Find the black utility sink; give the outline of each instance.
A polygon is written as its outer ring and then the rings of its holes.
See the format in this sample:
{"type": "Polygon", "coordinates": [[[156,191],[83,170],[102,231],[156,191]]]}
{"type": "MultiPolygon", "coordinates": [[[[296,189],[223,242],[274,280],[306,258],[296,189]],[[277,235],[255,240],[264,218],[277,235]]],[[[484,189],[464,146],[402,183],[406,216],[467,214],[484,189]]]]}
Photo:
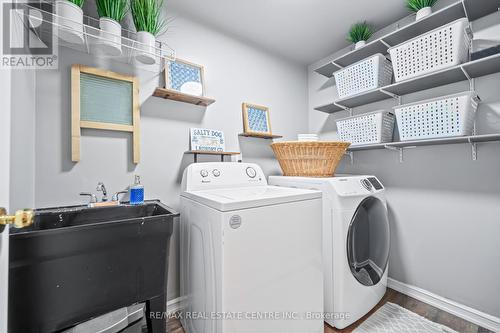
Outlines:
{"type": "Polygon", "coordinates": [[[174,219],[178,214],[158,201],[148,201],[139,206],[123,205],[114,207],[90,208],[83,206],[65,207],[36,210],[34,224],[24,229],[10,229],[9,300],[9,333],[52,332],[59,331],[108,312],[140,302],[146,302],[146,314],[149,332],[166,332],[164,315],[149,316],[149,312],[165,313],[167,298],[166,291],[169,248],[174,219]]]}

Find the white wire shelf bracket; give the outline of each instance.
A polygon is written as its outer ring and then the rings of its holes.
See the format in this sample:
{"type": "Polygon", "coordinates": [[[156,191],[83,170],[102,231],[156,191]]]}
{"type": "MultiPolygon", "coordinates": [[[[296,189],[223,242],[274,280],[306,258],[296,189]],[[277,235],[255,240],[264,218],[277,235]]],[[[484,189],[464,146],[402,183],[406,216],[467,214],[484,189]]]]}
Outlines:
{"type": "MultiPolygon", "coordinates": [[[[54,33],[58,38],[58,45],[64,47],[92,55],[96,57],[133,65],[135,68],[152,72],[159,73],[164,69],[166,61],[175,60],[176,55],[174,49],[164,42],[156,41],[154,47],[149,45],[143,44],[136,40],[136,33],[130,30],[122,28],[121,36],[113,34],[109,32],[102,32],[99,28],[99,19],[84,15],[81,30],[76,30],[62,23],[68,22],[68,18],[63,18],[57,14],[42,10],[42,5],[38,6],[33,1],[28,4],[23,4],[29,8],[29,9],[42,12],[36,19],[43,21],[39,29],[31,29],[41,41],[47,41],[52,38],[54,33]],[[105,43],[110,43],[122,51],[118,55],[114,55],[106,54],[99,46],[105,43]],[[80,42],[70,43],[59,37],[65,33],[77,34],[82,37],[80,42]],[[136,55],[145,54],[155,59],[153,64],[145,64],[140,62],[136,59],[136,55]]],[[[39,0],[39,4],[46,3],[46,0],[39,0]]]]}

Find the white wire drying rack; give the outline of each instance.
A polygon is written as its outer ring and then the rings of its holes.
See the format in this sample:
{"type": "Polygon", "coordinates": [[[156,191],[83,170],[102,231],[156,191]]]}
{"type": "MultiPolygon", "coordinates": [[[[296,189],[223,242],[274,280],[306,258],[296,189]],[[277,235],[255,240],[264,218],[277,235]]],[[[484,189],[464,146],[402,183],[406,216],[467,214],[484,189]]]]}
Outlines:
{"type": "MultiPolygon", "coordinates": [[[[139,43],[136,39],[136,33],[130,30],[122,28],[121,36],[110,34],[111,33],[102,34],[99,28],[99,20],[90,16],[84,15],[82,32],[77,31],[83,35],[82,43],[70,43],[60,38],[57,39],[58,46],[69,48],[84,53],[91,54],[96,57],[129,64],[139,69],[157,73],[163,71],[166,61],[170,61],[175,60],[176,55],[174,49],[164,42],[156,41],[155,47],[148,47],[147,45],[139,43]],[[110,36],[112,40],[117,40],[122,41],[116,45],[122,49],[121,55],[110,55],[103,52],[96,46],[100,43],[105,42],[109,42],[110,36]],[[150,65],[144,64],[138,61],[135,56],[140,53],[147,54],[155,58],[155,63],[150,65]]],[[[55,3],[47,0],[32,0],[28,3],[24,4],[20,4],[20,6],[26,6],[29,10],[29,20],[41,20],[43,24],[36,24],[37,28],[30,29],[42,42],[59,35],[63,32],[75,32],[75,30],[60,24],[62,18],[55,13],[55,3]],[[52,10],[47,9],[52,6],[52,10]]]]}

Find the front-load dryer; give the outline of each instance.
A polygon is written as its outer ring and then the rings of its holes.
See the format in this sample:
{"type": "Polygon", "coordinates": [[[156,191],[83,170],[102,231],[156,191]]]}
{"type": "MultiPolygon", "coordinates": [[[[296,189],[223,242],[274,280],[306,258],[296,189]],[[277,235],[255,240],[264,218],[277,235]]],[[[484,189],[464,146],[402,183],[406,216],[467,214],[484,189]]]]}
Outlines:
{"type": "Polygon", "coordinates": [[[189,165],[184,172],[181,199],[181,292],[186,302],[182,319],[186,333],[322,333],[324,329],[321,314],[323,310],[323,285],[321,208],[322,204],[320,191],[269,186],[259,165],[244,163],[198,163],[189,165]]]}
{"type": "Polygon", "coordinates": [[[390,239],[390,234],[386,201],[383,186],[375,176],[344,176],[329,178],[286,177],[272,176],[268,178],[270,184],[279,186],[321,190],[323,194],[323,248],[324,270],[324,301],[325,321],[329,324],[340,329],[347,327],[368,313],[381,299],[386,292],[390,239]]]}

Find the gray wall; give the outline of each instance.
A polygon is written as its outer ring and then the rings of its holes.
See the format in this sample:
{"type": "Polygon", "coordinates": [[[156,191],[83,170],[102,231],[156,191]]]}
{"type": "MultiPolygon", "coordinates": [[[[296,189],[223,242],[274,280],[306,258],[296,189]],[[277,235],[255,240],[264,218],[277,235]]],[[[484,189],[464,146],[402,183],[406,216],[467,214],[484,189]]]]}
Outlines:
{"type": "MultiPolygon", "coordinates": [[[[0,163],[0,206],[9,209],[10,165],[9,161],[10,141],[11,99],[11,73],[10,69],[3,69],[0,78],[0,155],[4,163],[0,163]]],[[[0,333],[7,333],[7,321],[8,315],[7,311],[8,303],[8,282],[9,240],[9,234],[5,229],[0,235],[0,333]]]]}
{"type": "MultiPolygon", "coordinates": [[[[154,88],[162,83],[162,79],[148,73],[141,73],[141,135],[142,158],[138,166],[131,164],[131,138],[126,134],[87,130],[83,133],[80,164],[70,162],[70,130],[69,69],[71,64],[80,63],[131,74],[132,68],[61,48],[59,70],[31,72],[12,76],[12,138],[11,181],[13,185],[10,198],[13,208],[78,204],[83,202],[78,196],[79,191],[94,191],[97,181],[104,181],[110,191],[119,190],[132,182],[134,172],[142,176],[148,198],[158,198],[174,208],[178,207],[180,181],[183,170],[193,159],[183,154],[188,148],[188,128],[193,127],[219,128],[225,131],[228,150],[242,150],[244,160],[260,163],[268,174],[279,174],[279,168],[268,145],[269,141],[236,137],[241,130],[241,102],[246,101],[270,106],[273,131],[291,140],[297,133],[306,131],[317,132],[324,138],[336,138],[335,119],[346,114],[329,115],[313,110],[314,106],[329,102],[334,96],[334,87],[313,71],[317,64],[311,65],[307,71],[302,67],[271,55],[221,33],[174,14],[176,18],[165,37],[181,58],[205,65],[207,94],[218,101],[207,109],[151,97],[154,88]]],[[[400,164],[395,152],[382,150],[355,153],[353,166],[345,160],[338,171],[378,175],[386,186],[392,229],[390,276],[399,281],[414,285],[496,316],[500,316],[498,297],[500,293],[500,246],[498,242],[500,234],[500,179],[497,174],[500,166],[499,143],[479,145],[479,161],[471,161],[470,148],[466,145],[423,147],[406,152],[404,164],[400,164]]],[[[480,133],[500,132],[500,115],[499,74],[478,80],[477,89],[483,101],[478,114],[478,128],[480,133]]],[[[404,97],[405,102],[468,89],[468,84],[460,83],[404,97]]],[[[178,295],[177,258],[178,245],[174,236],[169,288],[171,300],[178,295]]],[[[356,113],[391,107],[394,102],[388,101],[357,109],[356,113]]]]}
{"type": "MultiPolygon", "coordinates": [[[[471,161],[471,147],[465,144],[415,148],[405,151],[404,163],[399,163],[397,152],[386,150],[355,152],[352,166],[348,159],[344,160],[338,171],[343,173],[362,174],[376,174],[386,186],[390,218],[392,243],[389,272],[391,278],[407,284],[413,285],[500,318],[500,303],[498,297],[500,293],[500,217],[500,178],[498,174],[500,167],[500,143],[486,143],[478,146],[478,161],[471,161]]],[[[348,116],[346,111],[331,115],[316,111],[312,108],[332,101],[337,96],[332,81],[312,71],[325,61],[320,61],[309,67],[309,116],[310,132],[320,133],[322,139],[338,139],[335,119],[348,116]]],[[[477,116],[477,126],[479,134],[500,133],[500,74],[479,78],[476,89],[482,100],[477,116]]],[[[404,96],[403,103],[411,102],[447,94],[468,90],[468,83],[463,82],[410,95],[404,96]]],[[[382,109],[390,109],[396,102],[389,100],[354,109],[355,114],[382,109]]]]}
{"type": "Polygon", "coordinates": [[[10,172],[10,180],[12,185],[10,188],[10,203],[11,207],[22,208],[35,206],[34,195],[35,177],[35,112],[36,108],[35,104],[36,100],[35,95],[35,71],[29,70],[14,70],[11,75],[12,93],[11,109],[13,110],[11,117],[11,150],[10,163],[11,167],[10,172]],[[18,92],[23,95],[23,98],[16,98],[18,92]]]}
{"type": "MultiPolygon", "coordinates": [[[[81,142],[81,162],[72,164],[70,153],[70,65],[77,63],[128,73],[132,71],[131,67],[107,61],[64,48],[60,48],[59,71],[39,71],[31,74],[34,81],[30,81],[23,77],[18,78],[13,86],[13,100],[18,102],[13,110],[18,113],[13,127],[15,132],[13,148],[21,146],[28,155],[34,148],[34,177],[30,178],[33,170],[24,165],[25,155],[20,152],[12,156],[13,168],[19,168],[16,178],[27,177],[28,186],[16,186],[11,196],[19,206],[25,206],[32,197],[36,207],[82,204],[84,200],[77,195],[82,191],[94,191],[98,181],[104,181],[110,192],[120,190],[132,183],[134,174],[141,175],[148,199],[158,198],[175,209],[178,208],[181,178],[183,170],[194,158],[183,153],[189,149],[189,127],[202,127],[220,129],[225,132],[227,151],[241,151],[244,161],[260,163],[267,174],[278,174],[279,167],[273,156],[268,140],[241,138],[236,135],[242,131],[241,102],[252,102],[270,107],[273,131],[290,138],[307,129],[307,68],[274,56],[177,15],[167,35],[168,43],[176,50],[179,57],[205,66],[207,95],[216,99],[216,103],[207,108],[151,97],[155,87],[164,84],[160,76],[149,73],[140,73],[141,127],[141,163],[136,166],[132,163],[130,135],[121,133],[89,130],[84,130],[81,142]],[[35,126],[34,137],[23,136],[19,128],[21,123],[35,126]],[[34,86],[34,93],[27,94],[25,89],[34,86]]],[[[169,286],[169,300],[178,296],[178,243],[174,236],[169,286]]],[[[219,159],[207,157],[206,161],[216,161],[219,159]]]]}

